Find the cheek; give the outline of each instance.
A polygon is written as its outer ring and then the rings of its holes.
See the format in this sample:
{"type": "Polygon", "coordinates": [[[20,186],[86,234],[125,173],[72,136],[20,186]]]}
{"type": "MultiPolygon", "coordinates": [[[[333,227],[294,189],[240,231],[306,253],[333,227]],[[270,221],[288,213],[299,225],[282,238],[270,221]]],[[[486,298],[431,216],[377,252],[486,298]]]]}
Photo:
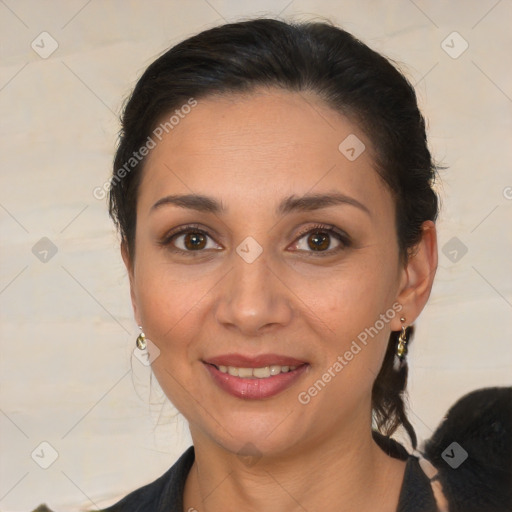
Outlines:
{"type": "Polygon", "coordinates": [[[304,287],[301,293],[307,303],[314,304],[317,311],[334,333],[356,336],[366,328],[372,326],[383,312],[391,308],[395,283],[395,276],[383,262],[374,259],[367,263],[363,263],[344,268],[334,272],[327,278],[316,282],[316,287],[304,281],[304,287]]]}
{"type": "Polygon", "coordinates": [[[341,355],[343,370],[339,373],[344,375],[338,383],[350,381],[351,385],[357,383],[358,388],[367,390],[380,370],[391,331],[390,322],[398,313],[393,307],[395,280],[395,274],[389,270],[390,266],[382,260],[374,259],[371,265],[364,265],[344,270],[332,276],[327,286],[322,287],[323,293],[311,285],[303,291],[304,302],[314,305],[315,312],[325,326],[326,339],[325,348],[327,356],[322,365],[324,370],[331,368],[341,355]]]}
{"type": "Polygon", "coordinates": [[[148,338],[152,340],[162,351],[172,350],[173,346],[186,345],[188,340],[194,333],[192,332],[194,325],[199,329],[202,322],[196,321],[197,311],[208,292],[209,287],[205,280],[195,280],[188,277],[180,280],[175,277],[181,272],[172,271],[164,265],[152,264],[148,262],[139,266],[136,282],[136,298],[142,324],[148,338]]]}
{"type": "Polygon", "coordinates": [[[151,368],[160,385],[168,398],[178,410],[194,414],[194,410],[190,411],[190,396],[200,396],[200,390],[195,389],[194,373],[197,369],[198,362],[195,350],[195,341],[201,339],[201,322],[197,314],[207,291],[196,282],[188,280],[181,281],[174,279],[175,274],[155,266],[148,265],[139,272],[139,282],[137,298],[142,325],[147,338],[158,347],[159,353],[152,363],[151,368]]]}

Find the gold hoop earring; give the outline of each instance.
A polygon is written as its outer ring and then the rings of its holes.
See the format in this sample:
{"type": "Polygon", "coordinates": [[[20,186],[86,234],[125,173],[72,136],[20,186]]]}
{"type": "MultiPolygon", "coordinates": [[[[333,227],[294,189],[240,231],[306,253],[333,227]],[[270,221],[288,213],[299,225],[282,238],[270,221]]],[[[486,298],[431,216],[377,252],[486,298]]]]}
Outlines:
{"type": "Polygon", "coordinates": [[[141,331],[136,340],[136,346],[141,350],[145,350],[147,346],[146,342],[146,338],[144,333],[142,332],[142,328],[140,325],[139,328],[141,331]]]}

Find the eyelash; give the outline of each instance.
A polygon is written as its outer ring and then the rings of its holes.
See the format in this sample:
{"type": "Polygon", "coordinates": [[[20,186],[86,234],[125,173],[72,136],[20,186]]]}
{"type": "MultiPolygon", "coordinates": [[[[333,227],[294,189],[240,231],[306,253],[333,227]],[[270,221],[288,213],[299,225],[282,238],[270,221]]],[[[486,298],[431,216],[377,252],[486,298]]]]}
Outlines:
{"type": "MultiPolygon", "coordinates": [[[[297,241],[309,234],[317,232],[321,232],[335,237],[342,244],[335,249],[331,249],[324,251],[307,251],[299,250],[299,252],[305,252],[312,256],[329,256],[337,253],[342,250],[349,248],[352,244],[350,237],[345,233],[330,225],[317,224],[298,234],[296,240],[297,241]]],[[[169,248],[171,252],[190,255],[195,257],[206,250],[186,251],[171,246],[172,241],[179,236],[194,233],[203,235],[211,238],[210,234],[206,231],[200,228],[199,225],[192,224],[180,228],[176,231],[172,231],[165,236],[159,243],[161,246],[169,248]]]]}

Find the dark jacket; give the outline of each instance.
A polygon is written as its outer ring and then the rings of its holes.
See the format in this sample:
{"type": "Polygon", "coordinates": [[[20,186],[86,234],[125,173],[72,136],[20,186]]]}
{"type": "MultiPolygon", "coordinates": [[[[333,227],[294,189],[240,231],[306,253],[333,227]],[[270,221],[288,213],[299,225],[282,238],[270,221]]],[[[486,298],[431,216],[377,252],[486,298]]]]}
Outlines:
{"type": "MultiPolygon", "coordinates": [[[[186,450],[175,464],[163,475],[153,482],[133,492],[117,503],[101,512],[183,512],[183,494],[186,478],[194,460],[194,447],[192,446],[186,450]]],[[[409,455],[403,446],[391,439],[374,432],[374,439],[389,455],[407,461],[405,473],[397,512],[436,512],[436,507],[429,481],[418,464],[418,458],[409,455]]]]}

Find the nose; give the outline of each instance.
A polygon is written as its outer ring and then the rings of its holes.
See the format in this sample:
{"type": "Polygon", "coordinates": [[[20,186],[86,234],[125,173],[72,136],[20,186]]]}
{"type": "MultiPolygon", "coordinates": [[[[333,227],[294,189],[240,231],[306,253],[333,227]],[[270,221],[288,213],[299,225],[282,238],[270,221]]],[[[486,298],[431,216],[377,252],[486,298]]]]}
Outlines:
{"type": "Polygon", "coordinates": [[[248,337],[256,337],[273,329],[277,330],[291,322],[293,311],[291,303],[293,295],[285,283],[282,275],[272,267],[264,250],[254,261],[246,260],[234,251],[232,261],[232,269],[224,279],[219,283],[216,310],[216,319],[223,326],[232,330],[237,330],[239,334],[248,337]]]}

